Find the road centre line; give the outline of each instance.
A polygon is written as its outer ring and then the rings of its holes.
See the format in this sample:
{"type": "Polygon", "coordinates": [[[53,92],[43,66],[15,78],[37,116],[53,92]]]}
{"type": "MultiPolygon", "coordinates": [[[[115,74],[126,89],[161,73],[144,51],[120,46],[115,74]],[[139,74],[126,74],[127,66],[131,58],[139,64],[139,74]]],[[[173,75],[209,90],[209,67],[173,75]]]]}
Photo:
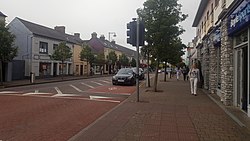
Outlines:
{"type": "Polygon", "coordinates": [[[92,86],[82,82],[81,84],[91,88],[95,88],[92,86]]]}
{"type": "Polygon", "coordinates": [[[70,85],[70,86],[79,92],[84,92],[82,90],[73,85],[70,85]]]}
{"type": "Polygon", "coordinates": [[[99,85],[104,85],[102,84],[97,82],[91,81],[91,82],[99,85]]]}
{"type": "Polygon", "coordinates": [[[54,87],[58,94],[62,94],[62,93],[59,89],[58,87],[54,87]]]}

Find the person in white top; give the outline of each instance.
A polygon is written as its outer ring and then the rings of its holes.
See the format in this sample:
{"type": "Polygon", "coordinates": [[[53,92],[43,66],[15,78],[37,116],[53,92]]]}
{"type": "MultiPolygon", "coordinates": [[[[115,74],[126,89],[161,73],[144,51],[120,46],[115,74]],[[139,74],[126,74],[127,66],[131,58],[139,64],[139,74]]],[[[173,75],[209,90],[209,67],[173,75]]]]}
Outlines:
{"type": "Polygon", "coordinates": [[[200,82],[200,73],[199,69],[198,69],[196,64],[193,64],[193,65],[188,74],[190,80],[191,88],[191,94],[197,96],[197,84],[199,80],[200,82]]]}

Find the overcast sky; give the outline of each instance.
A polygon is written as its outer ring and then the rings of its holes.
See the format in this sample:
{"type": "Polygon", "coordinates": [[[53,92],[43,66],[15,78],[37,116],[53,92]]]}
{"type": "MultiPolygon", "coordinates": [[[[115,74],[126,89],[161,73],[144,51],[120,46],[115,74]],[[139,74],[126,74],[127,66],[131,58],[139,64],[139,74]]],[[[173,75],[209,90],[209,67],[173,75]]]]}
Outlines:
{"type": "MultiPolygon", "coordinates": [[[[109,40],[109,32],[115,32],[117,36],[113,37],[111,33],[110,38],[115,40],[117,44],[119,44],[128,47],[132,47],[126,43],[126,24],[132,20],[132,18],[137,16],[136,9],[143,8],[143,3],[147,0],[0,0],[0,11],[8,16],[6,20],[8,24],[16,17],[45,26],[52,28],[59,25],[62,25],[66,27],[67,34],[80,33],[83,40],[87,40],[91,38],[91,33],[96,32],[98,36],[103,35],[109,40]]],[[[183,5],[182,12],[189,15],[186,21],[181,24],[186,31],[182,36],[183,42],[186,44],[192,40],[195,35],[195,30],[192,25],[200,0],[178,0],[183,5]]]]}

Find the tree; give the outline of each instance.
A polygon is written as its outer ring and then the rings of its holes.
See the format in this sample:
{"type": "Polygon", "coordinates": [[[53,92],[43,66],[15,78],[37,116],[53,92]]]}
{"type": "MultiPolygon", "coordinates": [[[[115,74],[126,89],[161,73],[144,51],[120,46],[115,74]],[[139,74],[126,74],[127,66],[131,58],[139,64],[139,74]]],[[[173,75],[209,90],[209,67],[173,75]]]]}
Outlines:
{"type": "Polygon", "coordinates": [[[123,66],[128,66],[129,65],[129,61],[128,57],[124,54],[122,54],[119,59],[120,64],[123,66]]]}
{"type": "Polygon", "coordinates": [[[8,31],[9,29],[6,27],[4,22],[0,22],[0,77],[1,85],[3,85],[3,63],[8,62],[13,60],[13,58],[17,56],[17,47],[14,47],[14,44],[15,36],[8,31]]]}
{"type": "Polygon", "coordinates": [[[136,61],[133,57],[130,63],[130,64],[132,67],[136,67],[136,61]]]}
{"type": "MultiPolygon", "coordinates": [[[[114,66],[117,61],[117,56],[115,52],[116,51],[113,51],[109,52],[109,53],[107,57],[109,63],[112,67],[113,70],[114,68],[114,66]]],[[[113,71],[114,73],[114,70],[113,71]]]]}
{"type": "MultiPolygon", "coordinates": [[[[186,19],[187,15],[181,13],[181,6],[182,5],[178,4],[178,0],[147,0],[144,4],[144,8],[142,9],[138,9],[137,12],[140,18],[144,21],[146,30],[145,35],[145,40],[147,41],[150,46],[152,50],[151,54],[153,58],[157,58],[157,70],[158,70],[159,64],[163,59],[166,56],[173,53],[170,52],[174,46],[174,44],[173,43],[180,39],[179,38],[179,37],[184,31],[180,25],[178,25],[178,24],[186,19]]],[[[157,91],[158,71],[157,72],[156,70],[154,85],[154,91],[157,91]]]]}
{"type": "Polygon", "coordinates": [[[72,57],[72,53],[70,47],[69,48],[66,44],[66,42],[61,42],[55,49],[54,53],[52,54],[52,58],[55,60],[61,61],[62,63],[62,70],[61,68],[62,80],[63,78],[63,74],[64,70],[63,69],[64,63],[66,60],[71,58],[72,57]]]}
{"type": "Polygon", "coordinates": [[[87,63],[87,76],[89,73],[89,67],[88,69],[89,63],[91,66],[94,60],[94,55],[91,50],[90,46],[86,45],[85,46],[84,45],[80,54],[80,57],[81,61],[86,61],[87,63]]]}

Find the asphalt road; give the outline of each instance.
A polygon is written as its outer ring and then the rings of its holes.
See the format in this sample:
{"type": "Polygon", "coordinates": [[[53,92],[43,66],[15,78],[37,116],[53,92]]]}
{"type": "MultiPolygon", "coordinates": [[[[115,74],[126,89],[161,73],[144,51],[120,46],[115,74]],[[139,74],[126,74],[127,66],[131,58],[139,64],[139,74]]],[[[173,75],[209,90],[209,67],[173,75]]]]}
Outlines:
{"type": "Polygon", "coordinates": [[[61,82],[26,86],[1,89],[0,94],[0,140],[4,141],[8,140],[15,141],[44,141],[61,140],[59,141],[67,140],[86,127],[107,112],[116,106],[124,100],[136,90],[135,86],[113,86],[111,83],[111,77],[104,77],[102,78],[96,78],[61,82]]]}

